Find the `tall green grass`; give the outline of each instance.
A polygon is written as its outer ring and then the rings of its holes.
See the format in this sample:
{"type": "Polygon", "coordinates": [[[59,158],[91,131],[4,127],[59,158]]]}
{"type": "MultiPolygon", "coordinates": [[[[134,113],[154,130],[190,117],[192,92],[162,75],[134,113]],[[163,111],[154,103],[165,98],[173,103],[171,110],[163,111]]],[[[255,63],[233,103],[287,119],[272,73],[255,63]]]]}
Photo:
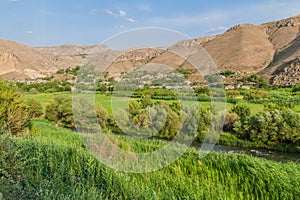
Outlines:
{"type": "MultiPolygon", "coordinates": [[[[300,192],[300,166],[293,163],[287,163],[283,164],[256,158],[250,156],[212,153],[201,160],[197,151],[191,149],[173,164],[161,170],[143,174],[130,174],[108,168],[86,151],[76,133],[56,127],[43,121],[35,121],[33,127],[35,131],[34,136],[22,139],[12,139],[8,137],[1,137],[0,156],[0,191],[6,199],[271,199],[298,199],[300,192]]],[[[137,152],[152,151],[165,144],[164,142],[153,140],[137,139],[111,135],[111,140],[121,147],[126,148],[130,145],[130,149],[137,152]]]]}

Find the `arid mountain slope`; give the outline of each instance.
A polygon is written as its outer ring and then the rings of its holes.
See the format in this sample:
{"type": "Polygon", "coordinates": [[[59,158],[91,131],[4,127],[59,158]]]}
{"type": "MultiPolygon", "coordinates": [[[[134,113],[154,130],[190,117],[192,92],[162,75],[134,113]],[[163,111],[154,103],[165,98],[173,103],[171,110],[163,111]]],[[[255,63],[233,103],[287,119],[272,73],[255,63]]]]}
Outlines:
{"type": "Polygon", "coordinates": [[[6,79],[12,80],[16,80],[28,78],[34,79],[35,78],[48,76],[57,71],[58,69],[72,67],[76,66],[76,64],[80,64],[80,62],[74,60],[70,60],[61,58],[49,53],[45,53],[37,50],[31,47],[25,45],[10,41],[0,40],[0,76],[6,79]]]}
{"type": "Polygon", "coordinates": [[[300,64],[299,60],[300,56],[300,15],[298,15],[290,18],[261,25],[262,28],[269,34],[269,38],[273,45],[276,52],[274,56],[273,60],[266,69],[262,70],[259,74],[264,76],[271,80],[274,84],[293,84],[300,83],[300,64]]]}
{"type": "Polygon", "coordinates": [[[266,67],[272,61],[275,51],[273,48],[273,46],[268,39],[268,34],[260,28],[254,25],[246,24],[238,25],[233,27],[223,34],[219,35],[214,39],[204,45],[204,47],[212,57],[221,70],[231,70],[236,72],[249,73],[256,73],[260,71],[266,67]]]}
{"type": "MultiPolygon", "coordinates": [[[[266,78],[272,83],[279,84],[295,84],[300,83],[300,15],[277,21],[270,22],[260,25],[242,24],[234,26],[224,33],[219,35],[194,39],[190,40],[199,44],[207,51],[221,71],[228,70],[234,71],[238,76],[242,76],[252,74],[257,74],[266,78]]],[[[55,73],[58,69],[72,67],[79,65],[83,66],[87,64],[96,66],[100,70],[104,69],[109,72],[111,76],[117,76],[136,67],[149,63],[157,63],[174,68],[190,69],[193,67],[186,60],[162,49],[151,49],[143,48],[124,52],[111,50],[104,45],[85,46],[75,45],[64,45],[53,47],[30,47],[10,41],[0,40],[0,76],[9,79],[18,79],[42,77],[55,73]]],[[[197,75],[191,73],[192,81],[200,81],[201,78],[197,75]]],[[[182,45],[190,41],[181,41],[182,45]]]]}

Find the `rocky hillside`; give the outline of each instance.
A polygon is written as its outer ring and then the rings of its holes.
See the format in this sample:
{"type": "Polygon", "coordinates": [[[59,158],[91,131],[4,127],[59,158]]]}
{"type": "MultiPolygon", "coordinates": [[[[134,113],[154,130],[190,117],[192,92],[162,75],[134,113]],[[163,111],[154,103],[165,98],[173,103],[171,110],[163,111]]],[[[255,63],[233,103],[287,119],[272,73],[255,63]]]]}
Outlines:
{"type": "Polygon", "coordinates": [[[29,78],[32,79],[40,77],[44,77],[49,76],[56,72],[58,69],[71,67],[72,68],[77,65],[78,65],[82,62],[74,59],[64,59],[64,58],[50,53],[46,53],[25,45],[10,41],[0,40],[0,74],[4,79],[13,80],[17,80],[29,78]]]}
{"type": "MultiPolygon", "coordinates": [[[[220,35],[194,39],[198,44],[204,47],[213,59],[220,71],[230,70],[236,73],[237,78],[247,75],[256,74],[265,77],[270,83],[287,85],[300,83],[300,15],[290,18],[271,22],[260,25],[242,24],[236,25],[220,35]]],[[[174,55],[167,51],[161,50],[151,54],[149,49],[144,49],[127,52],[125,56],[122,56],[109,66],[107,70],[113,76],[118,76],[122,72],[130,70],[139,65],[145,64],[149,62],[162,64],[174,68],[192,69],[193,67],[182,58],[174,55]]],[[[193,73],[189,75],[189,79],[195,82],[204,80],[200,74],[193,73]]],[[[191,41],[182,41],[186,43],[191,41]]]]}
{"type": "Polygon", "coordinates": [[[300,53],[300,15],[294,17],[261,25],[262,28],[268,33],[270,42],[272,43],[276,51],[273,59],[266,69],[262,70],[260,74],[270,79],[273,83],[278,84],[293,84],[300,83],[299,77],[300,75],[300,67],[299,63],[300,53]]]}
{"type": "MultiPolygon", "coordinates": [[[[234,26],[224,33],[219,35],[201,38],[197,38],[193,40],[205,48],[219,68],[220,71],[229,70],[234,71],[238,77],[251,74],[257,74],[264,77],[274,84],[295,84],[300,83],[300,15],[289,18],[260,25],[242,24],[234,26]]],[[[65,68],[88,64],[102,67],[106,67],[111,76],[118,76],[122,73],[147,63],[159,63],[173,68],[192,69],[193,67],[184,59],[162,49],[141,49],[124,52],[110,50],[106,45],[83,46],[75,45],[64,45],[53,47],[37,47],[33,48],[13,42],[0,40],[0,76],[9,79],[33,78],[47,76],[54,73],[61,68],[65,68]],[[108,63],[114,58],[116,60],[112,63],[108,63]]],[[[201,76],[193,73],[188,77],[193,81],[202,81],[201,76]]]]}

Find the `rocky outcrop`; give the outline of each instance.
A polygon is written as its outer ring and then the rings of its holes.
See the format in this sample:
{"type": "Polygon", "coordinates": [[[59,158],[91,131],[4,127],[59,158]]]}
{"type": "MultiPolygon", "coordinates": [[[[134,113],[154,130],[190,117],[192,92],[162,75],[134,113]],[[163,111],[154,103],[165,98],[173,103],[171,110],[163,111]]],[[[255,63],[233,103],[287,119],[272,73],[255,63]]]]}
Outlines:
{"type": "Polygon", "coordinates": [[[280,71],[278,71],[274,73],[274,77],[272,81],[273,84],[284,85],[293,85],[300,84],[300,58],[298,58],[296,59],[283,65],[280,71]]]}

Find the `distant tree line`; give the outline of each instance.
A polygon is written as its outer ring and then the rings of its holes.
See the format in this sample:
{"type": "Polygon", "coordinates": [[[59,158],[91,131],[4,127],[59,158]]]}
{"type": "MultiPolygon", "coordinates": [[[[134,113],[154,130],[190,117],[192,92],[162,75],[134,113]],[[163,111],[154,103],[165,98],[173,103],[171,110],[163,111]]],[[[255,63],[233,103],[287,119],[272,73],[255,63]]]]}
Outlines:
{"type": "Polygon", "coordinates": [[[61,81],[53,80],[55,81],[51,81],[40,83],[34,83],[28,84],[20,82],[17,82],[16,84],[19,88],[25,92],[36,93],[47,93],[60,92],[71,91],[72,84],[70,82],[66,81],[61,81]]]}

